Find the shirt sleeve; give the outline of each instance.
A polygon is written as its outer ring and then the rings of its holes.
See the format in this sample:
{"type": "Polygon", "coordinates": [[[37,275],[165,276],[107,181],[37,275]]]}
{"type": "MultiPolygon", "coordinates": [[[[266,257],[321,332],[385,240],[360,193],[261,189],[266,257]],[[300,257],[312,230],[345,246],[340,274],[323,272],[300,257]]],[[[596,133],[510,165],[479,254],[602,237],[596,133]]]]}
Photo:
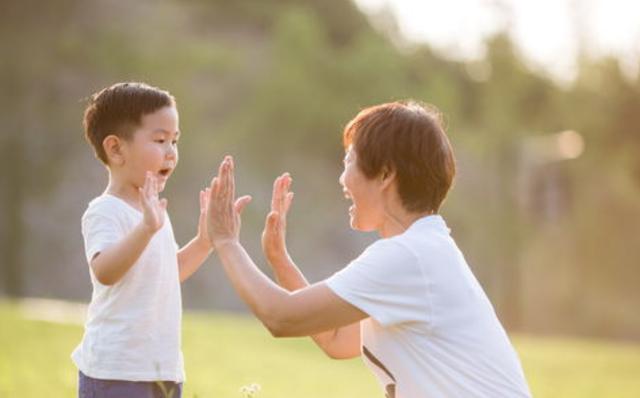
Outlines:
{"type": "Polygon", "coordinates": [[[418,259],[414,253],[401,244],[389,239],[382,239],[369,246],[363,253],[345,268],[327,279],[326,284],[332,291],[343,299],[366,313],[383,326],[389,326],[405,322],[428,321],[429,313],[428,287],[422,273],[418,259]]]}
{"type": "Polygon", "coordinates": [[[121,225],[118,221],[113,212],[108,212],[101,208],[95,209],[96,208],[87,210],[82,219],[82,234],[84,239],[85,249],[85,255],[89,264],[95,255],[116,243],[121,239],[123,235],[121,225]]]}

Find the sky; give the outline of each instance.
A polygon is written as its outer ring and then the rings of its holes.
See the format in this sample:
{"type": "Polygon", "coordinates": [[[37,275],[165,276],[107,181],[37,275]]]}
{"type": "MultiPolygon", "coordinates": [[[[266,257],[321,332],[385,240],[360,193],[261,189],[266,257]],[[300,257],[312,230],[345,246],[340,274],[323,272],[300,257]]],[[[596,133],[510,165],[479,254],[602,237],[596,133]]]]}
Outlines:
{"type": "Polygon", "coordinates": [[[530,67],[548,74],[559,83],[572,81],[576,75],[576,62],[579,53],[591,58],[614,56],[619,59],[623,72],[632,78],[638,73],[640,61],[640,1],[635,0],[432,0],[353,0],[363,11],[374,16],[387,9],[395,15],[401,35],[411,42],[425,42],[446,56],[454,59],[471,61],[482,59],[485,51],[484,41],[495,33],[506,30],[514,40],[517,48],[530,67]]]}

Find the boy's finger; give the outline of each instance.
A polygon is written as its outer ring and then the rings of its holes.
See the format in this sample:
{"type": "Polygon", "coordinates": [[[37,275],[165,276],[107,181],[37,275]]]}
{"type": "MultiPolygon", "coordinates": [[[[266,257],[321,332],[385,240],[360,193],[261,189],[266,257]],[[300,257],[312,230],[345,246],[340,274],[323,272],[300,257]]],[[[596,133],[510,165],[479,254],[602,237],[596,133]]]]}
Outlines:
{"type": "Polygon", "coordinates": [[[138,190],[140,203],[142,204],[143,208],[147,207],[147,201],[145,193],[143,187],[139,187],[138,190]]]}
{"type": "Polygon", "coordinates": [[[144,183],[142,188],[142,192],[144,196],[147,196],[150,182],[149,176],[149,172],[146,172],[145,174],[145,178],[144,183]]]}

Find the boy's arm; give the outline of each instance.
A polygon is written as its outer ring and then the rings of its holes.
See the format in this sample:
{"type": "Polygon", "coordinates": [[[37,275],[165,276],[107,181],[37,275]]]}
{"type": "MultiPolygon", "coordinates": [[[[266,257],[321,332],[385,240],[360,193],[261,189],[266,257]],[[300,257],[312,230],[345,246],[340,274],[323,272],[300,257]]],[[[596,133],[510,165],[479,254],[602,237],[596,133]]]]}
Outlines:
{"type": "Polygon", "coordinates": [[[135,263],[142,253],[155,233],[162,227],[165,218],[167,203],[166,199],[158,199],[157,183],[150,173],[147,173],[144,186],[138,190],[143,210],[143,221],[117,243],[98,253],[91,259],[90,265],[98,281],[105,285],[112,285],[118,282],[135,263]]]}
{"type": "Polygon", "coordinates": [[[178,262],[180,283],[189,278],[201,266],[211,253],[212,247],[207,233],[206,224],[206,210],[208,202],[209,192],[208,188],[204,191],[200,191],[200,211],[197,235],[191,241],[178,251],[178,262]]]}
{"type": "Polygon", "coordinates": [[[135,263],[142,253],[153,236],[154,232],[141,223],[117,243],[98,253],[92,259],[90,264],[95,276],[100,283],[104,285],[112,285],[118,282],[135,263]]]}

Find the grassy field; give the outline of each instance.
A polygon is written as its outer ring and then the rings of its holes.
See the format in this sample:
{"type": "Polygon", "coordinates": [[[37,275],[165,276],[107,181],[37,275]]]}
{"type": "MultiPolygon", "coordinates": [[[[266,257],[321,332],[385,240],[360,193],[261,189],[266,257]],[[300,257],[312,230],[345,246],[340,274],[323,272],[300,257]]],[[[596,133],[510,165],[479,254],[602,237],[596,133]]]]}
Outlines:
{"type": "MultiPolygon", "coordinates": [[[[252,318],[225,314],[186,314],[184,319],[183,342],[188,380],[185,386],[185,398],[225,398],[242,397],[239,388],[255,382],[262,386],[256,398],[282,398],[286,397],[329,398],[384,397],[374,379],[359,360],[333,361],[327,358],[307,339],[275,340],[252,318]]],[[[518,336],[513,340],[522,359],[534,397],[543,398],[640,398],[640,345],[622,344],[585,340],[540,338],[518,336]]],[[[81,338],[82,328],[80,324],[35,320],[33,314],[27,314],[21,306],[0,301],[0,398],[71,397],[76,395],[76,370],[68,357],[81,338]]]]}

